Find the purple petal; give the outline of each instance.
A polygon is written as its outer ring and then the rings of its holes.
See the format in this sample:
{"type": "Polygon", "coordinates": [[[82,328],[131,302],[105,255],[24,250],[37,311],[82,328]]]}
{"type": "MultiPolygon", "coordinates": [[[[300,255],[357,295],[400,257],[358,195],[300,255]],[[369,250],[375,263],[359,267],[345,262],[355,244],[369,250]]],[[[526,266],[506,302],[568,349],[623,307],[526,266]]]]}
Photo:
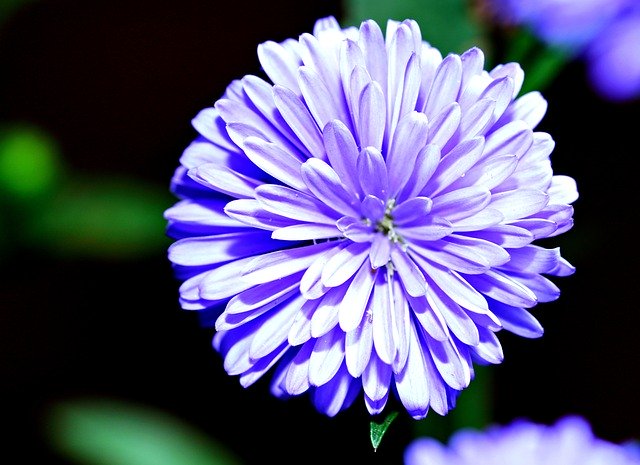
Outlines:
{"type": "Polygon", "coordinates": [[[539,274],[527,273],[523,273],[513,274],[512,272],[511,278],[523,285],[536,295],[538,302],[550,302],[556,300],[560,295],[560,290],[553,282],[539,274]]]}
{"type": "Polygon", "coordinates": [[[542,336],[544,332],[543,328],[539,322],[527,311],[518,307],[509,306],[499,302],[494,302],[491,306],[494,313],[500,320],[504,329],[522,337],[529,338],[537,338],[542,336]]]}
{"type": "Polygon", "coordinates": [[[319,338],[324,336],[338,326],[339,320],[339,310],[340,304],[344,297],[348,287],[348,283],[342,286],[332,288],[322,297],[311,318],[311,334],[313,338],[319,338]]]}
{"type": "Polygon", "coordinates": [[[369,255],[370,259],[370,264],[373,269],[377,269],[388,264],[391,258],[391,241],[385,236],[381,234],[376,234],[371,243],[371,247],[369,255]]]}
{"type": "Polygon", "coordinates": [[[409,223],[419,218],[424,218],[431,211],[432,201],[429,197],[414,197],[397,205],[393,210],[393,219],[395,224],[399,226],[409,223]]]}
{"type": "Polygon", "coordinates": [[[364,217],[369,220],[373,222],[377,222],[382,220],[385,214],[386,207],[384,201],[377,197],[369,194],[363,200],[361,204],[361,212],[364,217]]]}
{"type": "Polygon", "coordinates": [[[430,215],[418,220],[415,220],[406,226],[398,227],[397,230],[400,236],[406,239],[409,239],[411,244],[415,242],[421,243],[428,248],[428,242],[437,240],[447,236],[453,231],[452,225],[448,220],[436,216],[430,215]]]}
{"type": "MultiPolygon", "coordinates": [[[[422,296],[418,298],[407,297],[414,315],[424,330],[433,338],[437,340],[444,340],[449,338],[450,334],[443,316],[437,307],[434,307],[431,303],[431,299],[426,296],[422,296]]],[[[431,293],[429,284],[427,290],[427,295],[431,293]]]]}
{"type": "Polygon", "coordinates": [[[246,227],[246,225],[233,218],[229,217],[224,211],[226,200],[192,200],[188,199],[180,201],[171,207],[164,211],[164,218],[169,221],[226,228],[246,227]]]}
{"type": "MultiPolygon", "coordinates": [[[[220,99],[215,103],[215,107],[219,112],[228,126],[237,123],[253,128],[250,134],[278,144],[281,148],[286,148],[295,154],[298,150],[305,150],[302,144],[293,144],[289,135],[292,132],[288,129],[282,133],[278,127],[283,125],[274,124],[264,116],[255,112],[246,102],[240,102],[227,99],[220,99]]],[[[234,140],[238,145],[242,145],[242,140],[234,140]]]]}
{"type": "Polygon", "coordinates": [[[568,176],[562,175],[556,175],[552,177],[551,185],[547,191],[549,198],[551,204],[570,204],[577,200],[579,196],[576,183],[574,179],[568,176]]]}
{"type": "Polygon", "coordinates": [[[488,312],[488,305],[485,299],[468,280],[457,273],[442,266],[423,259],[418,254],[412,257],[425,273],[428,278],[456,303],[465,309],[473,312],[484,313],[488,312]]]}
{"type": "Polygon", "coordinates": [[[473,167],[480,159],[482,155],[484,144],[484,137],[476,137],[476,138],[463,142],[458,145],[441,159],[438,167],[432,176],[427,186],[423,191],[423,195],[433,197],[444,190],[452,183],[465,175],[467,171],[473,167]]]}
{"type": "Polygon", "coordinates": [[[535,245],[528,245],[521,248],[508,250],[511,257],[509,262],[504,264],[502,268],[506,270],[517,271],[525,271],[529,273],[548,273],[555,268],[560,258],[560,251],[559,247],[548,249],[535,245]]]}
{"type": "Polygon", "coordinates": [[[380,151],[382,146],[386,122],[386,107],[384,94],[380,86],[377,82],[372,81],[365,86],[359,99],[358,119],[355,123],[358,130],[360,145],[363,147],[373,147],[380,151]]]}
{"type": "Polygon", "coordinates": [[[326,125],[323,132],[324,144],[329,162],[338,175],[340,179],[353,193],[360,194],[360,185],[358,179],[357,169],[358,149],[355,141],[351,133],[343,123],[334,119],[326,125]]]}
{"type": "Polygon", "coordinates": [[[314,343],[313,341],[309,341],[300,348],[296,355],[290,363],[286,371],[284,382],[284,386],[287,392],[292,395],[298,395],[308,390],[310,386],[308,378],[309,376],[309,367],[311,351],[312,351],[314,343]]]}
{"type": "Polygon", "coordinates": [[[393,302],[393,298],[391,294],[391,284],[388,278],[388,273],[378,273],[376,285],[375,285],[371,302],[371,318],[373,321],[373,341],[378,357],[384,362],[390,365],[392,364],[396,353],[396,338],[393,333],[396,327],[393,316],[395,315],[392,308],[393,302]]]}
{"type": "Polygon", "coordinates": [[[360,184],[364,193],[373,195],[384,201],[388,198],[389,192],[389,181],[385,162],[380,152],[376,149],[372,147],[364,148],[357,160],[357,166],[360,184]]]}
{"type": "Polygon", "coordinates": [[[322,41],[307,33],[303,33],[299,38],[299,42],[301,47],[301,53],[303,61],[307,68],[316,70],[323,83],[324,83],[328,92],[329,101],[332,102],[334,109],[339,111],[339,119],[343,119],[347,116],[346,107],[342,108],[342,86],[338,63],[333,54],[333,50],[323,45],[322,41]]]}
{"type": "MultiPolygon", "coordinates": [[[[256,285],[255,284],[242,278],[242,270],[255,257],[246,257],[222,265],[215,269],[199,275],[199,281],[197,287],[197,296],[210,300],[216,300],[228,298],[256,285]]],[[[180,289],[181,293],[183,288],[189,285],[192,280],[187,280],[182,285],[180,289]]]]}
{"type": "Polygon", "coordinates": [[[312,338],[311,329],[311,319],[321,299],[317,299],[315,300],[307,300],[302,304],[298,313],[294,317],[287,337],[290,345],[297,346],[305,344],[312,338]]]}
{"type": "Polygon", "coordinates": [[[427,116],[432,117],[442,110],[447,105],[451,102],[455,101],[460,88],[462,77],[462,63],[460,57],[455,54],[449,54],[442,62],[438,68],[429,94],[424,112],[427,116]]]}
{"type": "Polygon", "coordinates": [[[426,349],[423,345],[413,322],[411,324],[411,335],[409,339],[409,355],[404,369],[399,374],[395,375],[395,382],[397,389],[398,395],[402,403],[412,417],[417,419],[424,418],[428,412],[430,396],[428,369],[423,353],[426,349]]]}
{"type": "Polygon", "coordinates": [[[346,117],[338,112],[339,107],[335,104],[333,96],[316,70],[307,66],[302,66],[298,72],[298,80],[303,97],[306,104],[318,127],[322,128],[330,121],[334,119],[342,119],[346,117]]]}
{"type": "Polygon", "coordinates": [[[263,69],[274,84],[285,86],[294,91],[299,92],[296,76],[297,70],[300,64],[290,52],[281,45],[273,41],[266,41],[258,46],[258,58],[263,69]]]}
{"type": "Polygon", "coordinates": [[[514,155],[498,155],[477,164],[467,171],[465,176],[455,181],[449,186],[449,190],[454,190],[472,186],[483,186],[490,190],[499,185],[513,174],[518,165],[518,158],[514,155]]]}
{"type": "Polygon", "coordinates": [[[537,91],[526,93],[516,100],[509,106],[500,119],[497,124],[501,126],[509,121],[520,120],[524,121],[529,127],[534,128],[538,125],[545,115],[547,110],[548,104],[542,95],[537,91]]]}
{"type": "Polygon", "coordinates": [[[293,220],[267,211],[262,208],[259,201],[252,199],[241,199],[228,202],[224,208],[224,212],[231,217],[236,219],[244,224],[262,229],[273,230],[295,224],[293,220]]]}
{"type": "Polygon", "coordinates": [[[239,232],[209,236],[185,238],[175,242],[169,247],[168,254],[169,260],[173,263],[185,266],[196,266],[216,264],[261,253],[282,247],[282,243],[269,238],[269,232],[261,231],[243,231],[239,232]]]}
{"type": "Polygon", "coordinates": [[[258,256],[245,267],[243,274],[245,280],[258,284],[269,282],[285,277],[307,268],[320,256],[329,249],[335,247],[335,243],[327,242],[277,251],[258,256]]]}
{"type": "Polygon", "coordinates": [[[405,185],[411,175],[411,169],[407,169],[414,166],[419,152],[423,149],[427,142],[429,127],[426,116],[422,113],[414,111],[402,118],[399,122],[390,145],[386,160],[389,182],[389,196],[395,197],[405,185]]]}
{"type": "Polygon", "coordinates": [[[273,231],[271,237],[278,240],[293,241],[318,240],[336,238],[342,235],[340,230],[334,225],[311,223],[306,223],[304,224],[298,224],[281,227],[273,231]]]}
{"type": "Polygon", "coordinates": [[[365,370],[372,356],[373,343],[372,322],[368,317],[362,320],[359,326],[346,334],[345,351],[345,355],[346,365],[349,372],[354,378],[361,376],[365,370]]]}
{"type": "Polygon", "coordinates": [[[225,123],[220,116],[218,112],[214,107],[202,109],[191,121],[191,123],[195,130],[204,137],[221,148],[234,153],[238,148],[230,141],[225,129],[225,123]]]}
{"type": "Polygon", "coordinates": [[[486,137],[483,158],[487,159],[497,155],[515,155],[520,159],[532,145],[533,141],[533,134],[531,128],[522,121],[517,120],[505,125],[486,137]]]}
{"type": "MultiPolygon", "coordinates": [[[[281,302],[287,299],[297,290],[302,273],[300,272],[276,281],[266,283],[255,286],[236,295],[228,302],[224,312],[231,315],[249,312],[258,308],[263,307],[273,308],[281,302]]],[[[231,328],[215,328],[218,330],[231,328]]]]}
{"type": "Polygon", "coordinates": [[[361,324],[377,274],[377,270],[372,270],[366,261],[356,273],[345,294],[340,304],[339,311],[339,320],[340,326],[345,333],[349,332],[356,329],[361,324]]]}
{"type": "Polygon", "coordinates": [[[541,191],[529,189],[518,189],[518,190],[503,192],[492,195],[491,201],[489,207],[500,211],[504,216],[506,221],[520,219],[534,214],[540,211],[548,204],[549,196],[545,193],[541,191]]]}
{"type": "Polygon", "coordinates": [[[392,372],[391,367],[387,364],[381,361],[374,353],[370,362],[362,374],[362,383],[365,394],[373,401],[377,401],[386,398],[388,395],[392,372]]]}
{"type": "Polygon", "coordinates": [[[345,216],[339,220],[336,224],[338,228],[344,236],[354,242],[369,242],[373,239],[374,231],[372,226],[364,224],[360,219],[345,216]]]}
{"type": "Polygon", "coordinates": [[[496,100],[485,98],[479,100],[466,111],[462,117],[459,128],[460,141],[471,139],[478,135],[482,135],[487,128],[493,121],[493,117],[496,107],[496,100]]]}
{"type": "Polygon", "coordinates": [[[413,297],[418,297],[424,295],[426,292],[426,282],[424,276],[418,267],[405,251],[396,246],[391,249],[391,260],[398,274],[407,293],[413,297]]]}
{"type": "MultiPolygon", "coordinates": [[[[440,314],[453,334],[463,343],[472,346],[478,344],[479,340],[479,334],[475,323],[462,308],[436,286],[432,285],[431,286],[428,281],[426,298],[432,308],[440,314]]],[[[440,337],[436,337],[425,327],[430,336],[439,341],[445,340],[440,337]]]]}
{"type": "Polygon", "coordinates": [[[454,389],[459,390],[465,389],[469,385],[471,378],[471,372],[468,364],[462,358],[457,348],[450,339],[443,341],[438,341],[431,338],[427,333],[423,333],[428,346],[431,357],[438,371],[442,377],[445,383],[454,389]]]}
{"type": "Polygon", "coordinates": [[[461,54],[462,74],[462,78],[461,89],[465,87],[471,77],[481,74],[484,68],[484,54],[480,48],[473,47],[461,54]]]}
{"type": "Polygon", "coordinates": [[[360,26],[359,43],[361,49],[362,49],[366,66],[373,80],[379,83],[382,89],[387,89],[387,54],[383,35],[381,29],[375,21],[371,20],[367,20],[362,22],[360,26]]]}
{"type": "Polygon", "coordinates": [[[316,340],[313,350],[310,356],[309,375],[310,384],[314,386],[321,386],[331,380],[338,371],[344,359],[344,334],[337,326],[334,330],[321,337],[316,340]]]}
{"type": "Polygon", "coordinates": [[[298,298],[291,299],[270,313],[268,317],[261,322],[260,329],[255,333],[249,349],[249,355],[253,361],[266,356],[276,349],[287,340],[287,336],[293,317],[299,310],[304,300],[300,295],[298,298]]]}
{"type": "Polygon", "coordinates": [[[465,218],[451,222],[453,231],[458,232],[474,232],[488,228],[500,224],[504,219],[502,213],[495,209],[489,208],[484,208],[484,209],[465,218]]]}
{"type": "Polygon", "coordinates": [[[496,270],[488,270],[484,274],[476,275],[468,275],[464,277],[475,289],[485,295],[503,303],[514,306],[528,308],[535,306],[537,303],[537,299],[534,293],[524,285],[515,280],[510,278],[507,274],[496,270]]]}
{"type": "Polygon", "coordinates": [[[502,363],[504,357],[502,348],[498,339],[493,332],[485,328],[479,327],[480,343],[476,346],[470,348],[472,355],[476,358],[478,362],[496,364],[502,363]]]}
{"type": "Polygon", "coordinates": [[[466,218],[480,211],[486,207],[492,199],[489,190],[481,186],[474,186],[445,193],[436,197],[432,198],[433,203],[431,213],[432,215],[444,217],[450,221],[453,222],[466,218]]]}
{"type": "Polygon", "coordinates": [[[308,299],[317,299],[326,293],[330,289],[323,285],[321,280],[322,272],[326,263],[346,246],[347,240],[336,244],[317,257],[308,268],[301,279],[300,286],[301,293],[308,299]]]}
{"type": "Polygon", "coordinates": [[[297,190],[307,190],[305,185],[300,175],[300,168],[302,163],[297,156],[282,149],[276,144],[264,141],[256,137],[248,137],[244,142],[244,146],[245,153],[249,159],[265,172],[293,188],[297,190]]]}
{"type": "Polygon", "coordinates": [[[263,183],[262,182],[244,175],[225,166],[209,163],[189,170],[188,175],[195,181],[216,191],[238,198],[253,198],[255,195],[254,190],[263,183]]]}
{"type": "Polygon", "coordinates": [[[342,409],[346,408],[353,403],[354,399],[360,392],[360,384],[351,377],[343,364],[334,377],[327,383],[315,389],[313,398],[316,409],[329,417],[333,417],[342,409]]]}
{"type": "Polygon", "coordinates": [[[322,271],[322,276],[321,280],[324,285],[328,287],[335,287],[340,285],[347,281],[360,267],[369,254],[369,243],[352,243],[341,250],[326,263],[322,271]]]}
{"type": "Polygon", "coordinates": [[[436,116],[431,118],[429,131],[430,137],[429,143],[434,145],[441,149],[444,147],[458,128],[461,121],[461,110],[459,105],[456,101],[444,106],[436,116]]]}
{"type": "Polygon", "coordinates": [[[262,185],[255,189],[256,197],[260,202],[265,210],[296,220],[316,223],[333,224],[341,216],[336,212],[331,210],[320,201],[313,196],[284,186],[274,185],[262,185]]]}
{"type": "Polygon", "coordinates": [[[358,216],[359,212],[359,202],[356,196],[348,192],[343,185],[338,175],[328,164],[321,160],[317,159],[310,159],[302,165],[301,174],[304,181],[311,192],[323,203],[333,209],[347,216],[358,216]]]}
{"type": "Polygon", "coordinates": [[[304,104],[293,91],[285,87],[276,85],[273,89],[274,101],[280,113],[299,139],[305,146],[311,156],[322,158],[324,155],[324,147],[321,134],[313,118],[304,104]]]}
{"type": "Polygon", "coordinates": [[[532,233],[526,229],[512,225],[502,225],[498,224],[485,228],[480,231],[474,231],[473,236],[478,238],[487,240],[505,248],[517,248],[522,247],[530,243],[535,239],[532,233]]]}
{"type": "Polygon", "coordinates": [[[441,154],[438,146],[432,144],[428,144],[419,152],[409,178],[402,193],[398,195],[397,200],[401,201],[415,197],[424,189],[432,175],[435,171],[439,163],[441,154]]]}
{"type": "MultiPolygon", "coordinates": [[[[273,95],[273,86],[256,76],[248,75],[242,79],[242,87],[245,94],[249,98],[250,102],[264,119],[264,122],[258,126],[262,132],[268,135],[262,139],[270,138],[274,143],[277,141],[279,146],[303,161],[306,157],[306,150],[303,144],[298,141],[293,132],[276,108],[273,95]],[[272,130],[271,125],[276,130],[272,130]]],[[[228,124],[234,124],[232,121],[228,121],[227,131],[232,138],[239,146],[243,147],[242,137],[240,141],[233,137],[228,124]]],[[[234,119],[236,125],[245,122],[251,123],[254,118],[244,120],[236,116],[234,119]]],[[[234,129],[238,131],[241,129],[237,127],[234,129]]]]}

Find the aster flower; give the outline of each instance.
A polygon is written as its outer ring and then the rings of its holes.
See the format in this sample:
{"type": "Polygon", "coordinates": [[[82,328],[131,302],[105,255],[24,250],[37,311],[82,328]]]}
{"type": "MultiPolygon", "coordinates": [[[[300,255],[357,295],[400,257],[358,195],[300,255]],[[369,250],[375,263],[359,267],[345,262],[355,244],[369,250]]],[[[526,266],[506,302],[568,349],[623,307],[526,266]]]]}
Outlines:
{"type": "Polygon", "coordinates": [[[568,52],[570,57],[583,59],[587,65],[589,78],[596,91],[605,98],[618,101],[627,100],[640,95],[640,60],[637,51],[640,47],[640,3],[634,0],[487,0],[491,9],[495,12],[500,21],[512,24],[526,26],[539,38],[548,45],[561,48],[568,52]]]}
{"type": "Polygon", "coordinates": [[[537,91],[516,99],[525,76],[515,62],[484,71],[483,52],[477,48],[446,56],[423,41],[416,21],[388,22],[385,36],[375,21],[364,21],[359,28],[342,29],[333,16],[317,21],[313,33],[279,43],[269,41],[258,46],[258,58],[271,83],[252,75],[232,82],[221,99],[192,119],[199,136],[185,149],[172,182],[172,191],[182,200],[166,211],[169,235],[176,239],[168,253],[180,280],[180,301],[183,309],[220,311],[212,344],[224,357],[224,369],[247,387],[273,369],[271,392],[283,398],[309,392],[318,410],[332,417],[362,394],[369,413],[380,414],[391,395],[397,397],[412,417],[423,418],[430,408],[443,415],[453,408],[457,396],[473,379],[473,363],[500,364],[504,355],[495,333],[502,328],[525,337],[540,337],[543,328],[527,309],[558,298],[559,290],[547,276],[567,276],[575,270],[555,249],[545,249],[532,241],[561,234],[572,227],[572,203],[578,196],[573,178],[553,174],[549,158],[555,144],[548,134],[532,130],[545,114],[547,103],[537,91]]]}
{"type": "Polygon", "coordinates": [[[534,423],[527,420],[518,420],[506,426],[494,426],[483,432],[471,430],[464,430],[454,433],[446,447],[432,438],[419,438],[410,443],[405,452],[404,461],[405,465],[604,465],[640,465],[640,456],[633,447],[609,442],[594,436],[588,422],[579,416],[567,416],[550,426],[534,423]]]}

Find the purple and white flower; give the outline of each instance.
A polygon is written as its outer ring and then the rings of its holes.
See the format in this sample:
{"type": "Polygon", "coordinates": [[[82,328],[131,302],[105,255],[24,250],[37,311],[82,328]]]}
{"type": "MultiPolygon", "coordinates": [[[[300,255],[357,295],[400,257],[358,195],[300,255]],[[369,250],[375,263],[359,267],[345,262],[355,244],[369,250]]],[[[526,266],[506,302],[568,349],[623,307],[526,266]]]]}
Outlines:
{"type": "Polygon", "coordinates": [[[567,416],[549,426],[521,419],[505,426],[492,426],[485,431],[463,430],[454,433],[447,446],[431,438],[417,438],[405,450],[404,465],[596,465],[640,465],[640,456],[632,446],[617,444],[595,437],[588,422],[583,418],[576,416],[567,416]]]}
{"type": "Polygon", "coordinates": [[[504,355],[495,333],[503,328],[524,337],[540,337],[544,330],[528,309],[559,297],[559,289],[547,276],[569,276],[574,270],[556,248],[547,249],[532,242],[570,230],[577,191],[573,178],[553,174],[549,158],[555,143],[548,134],[534,131],[548,105],[537,91],[516,98],[525,76],[516,62],[485,71],[483,52],[477,48],[446,56],[423,41],[416,21],[388,22],[385,37],[376,21],[364,21],[359,28],[342,29],[333,16],[317,21],[313,33],[279,43],[268,41],[257,47],[260,62],[271,83],[251,74],[231,83],[222,98],[192,119],[199,136],[184,150],[171,189],[182,200],[166,211],[169,235],[175,239],[168,256],[181,280],[180,303],[188,310],[220,309],[212,345],[224,356],[224,369],[247,387],[273,368],[272,394],[285,398],[309,391],[318,410],[331,417],[350,405],[361,391],[369,413],[379,414],[393,394],[414,418],[423,418],[430,408],[442,415],[454,407],[457,395],[473,380],[473,363],[500,364],[504,355]]]}

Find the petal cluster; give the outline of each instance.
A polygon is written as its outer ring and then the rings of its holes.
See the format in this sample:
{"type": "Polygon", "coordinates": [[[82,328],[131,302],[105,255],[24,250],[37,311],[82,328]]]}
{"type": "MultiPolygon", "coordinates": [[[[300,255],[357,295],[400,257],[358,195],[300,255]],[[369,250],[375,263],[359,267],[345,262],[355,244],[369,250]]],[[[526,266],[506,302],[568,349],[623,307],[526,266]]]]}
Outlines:
{"type": "Polygon", "coordinates": [[[485,431],[463,430],[453,434],[447,447],[432,438],[419,438],[410,443],[405,452],[404,461],[405,465],[605,465],[640,465],[640,455],[634,447],[612,443],[594,436],[590,426],[585,419],[575,416],[570,416],[561,419],[551,426],[534,423],[527,420],[518,420],[506,426],[492,426],[485,431]]]}
{"type": "Polygon", "coordinates": [[[540,39],[551,45],[564,48],[585,60],[590,80],[594,87],[603,97],[616,101],[621,101],[640,97],[640,57],[637,51],[640,47],[640,3],[634,0],[488,0],[489,4],[502,21],[528,26],[540,39]]]}
{"type": "Polygon", "coordinates": [[[389,21],[384,35],[376,21],[364,21],[359,28],[342,29],[332,16],[318,20],[312,33],[279,43],[268,41],[258,47],[259,60],[268,80],[252,75],[233,82],[213,107],[202,110],[191,122],[199,135],[184,151],[172,181],[172,190],[180,200],[165,212],[169,235],[175,239],[168,254],[181,281],[180,300],[183,309],[217,311],[213,344],[224,358],[224,369],[247,387],[272,370],[272,393],[283,398],[309,392],[318,410],[332,417],[361,395],[370,414],[380,414],[391,395],[397,397],[412,417],[423,418],[431,408],[442,416],[455,406],[456,397],[473,379],[473,364],[501,363],[504,355],[495,333],[503,329],[525,337],[539,337],[544,330],[528,309],[557,298],[560,292],[548,276],[568,276],[575,270],[558,252],[535,244],[534,240],[555,236],[570,229],[577,192],[573,178],[553,174],[549,157],[555,145],[549,134],[533,131],[548,107],[538,91],[517,97],[525,75],[515,62],[485,72],[483,53],[477,48],[445,56],[423,40],[416,21],[389,21]]]}

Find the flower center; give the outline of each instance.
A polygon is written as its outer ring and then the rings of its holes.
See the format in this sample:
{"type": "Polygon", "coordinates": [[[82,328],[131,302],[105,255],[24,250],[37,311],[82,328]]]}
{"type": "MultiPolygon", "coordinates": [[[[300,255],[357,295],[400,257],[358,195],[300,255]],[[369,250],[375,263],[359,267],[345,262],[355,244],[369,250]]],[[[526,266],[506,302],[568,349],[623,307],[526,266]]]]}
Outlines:
{"type": "Polygon", "coordinates": [[[392,212],[395,205],[395,199],[391,199],[387,201],[384,215],[381,220],[376,223],[376,230],[386,236],[391,242],[396,243],[403,243],[404,241],[402,237],[398,233],[395,228],[393,221],[393,217],[392,212]]]}

